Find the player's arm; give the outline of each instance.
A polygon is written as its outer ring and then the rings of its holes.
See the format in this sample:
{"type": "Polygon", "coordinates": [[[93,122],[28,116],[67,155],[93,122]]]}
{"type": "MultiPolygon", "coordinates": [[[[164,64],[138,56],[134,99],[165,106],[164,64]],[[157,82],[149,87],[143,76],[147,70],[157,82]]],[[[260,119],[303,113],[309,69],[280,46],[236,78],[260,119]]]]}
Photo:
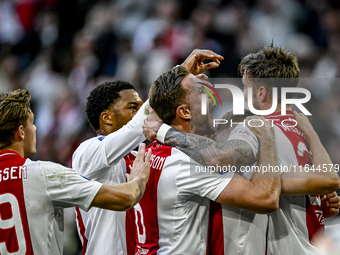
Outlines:
{"type": "Polygon", "coordinates": [[[100,189],[92,202],[91,206],[106,209],[118,211],[123,211],[127,210],[131,208],[141,199],[143,194],[145,190],[146,184],[148,180],[150,172],[150,167],[151,149],[149,149],[146,158],[145,155],[145,145],[144,143],[139,146],[138,154],[133,164],[130,175],[127,175],[127,183],[115,185],[116,186],[103,185],[100,189]]]}
{"type": "MultiPolygon", "coordinates": [[[[138,112],[128,124],[112,134],[108,135],[108,141],[106,141],[105,151],[106,151],[108,162],[110,164],[114,164],[123,157],[134,148],[141,142],[145,140],[142,129],[143,122],[146,117],[145,114],[145,108],[148,103],[148,99],[143,105],[138,112]]],[[[218,67],[220,63],[220,60],[224,60],[222,56],[210,50],[205,50],[195,49],[185,60],[181,65],[185,67],[192,73],[196,75],[200,74],[205,71],[209,69],[218,67]],[[202,62],[207,59],[211,59],[213,62],[205,63],[202,62]]]]}
{"type": "Polygon", "coordinates": [[[142,129],[143,122],[146,117],[145,112],[145,107],[149,101],[146,101],[132,119],[124,126],[118,130],[104,137],[100,137],[84,142],[87,144],[82,144],[74,153],[72,157],[72,168],[76,170],[81,175],[91,179],[99,176],[96,171],[115,164],[136,147],[145,140],[142,129]]]}
{"type": "MultiPolygon", "coordinates": [[[[117,131],[106,136],[102,141],[102,143],[92,145],[87,147],[85,152],[81,152],[81,155],[75,155],[79,152],[76,151],[73,161],[74,168],[83,175],[91,178],[93,166],[92,162],[96,162],[96,169],[101,166],[116,164],[119,160],[145,140],[142,129],[143,122],[146,117],[145,112],[145,108],[149,101],[147,100],[128,124],[117,131]]],[[[196,75],[201,73],[209,69],[218,67],[223,57],[210,50],[200,50],[196,49],[191,53],[181,65],[187,68],[191,72],[196,75]],[[202,62],[207,59],[211,59],[213,61],[209,63],[204,63],[202,62]]]]}
{"type": "MultiPolygon", "coordinates": [[[[274,140],[274,131],[269,122],[265,121],[263,117],[260,117],[265,124],[260,128],[255,128],[249,127],[255,134],[259,141],[259,150],[258,171],[255,172],[250,180],[244,178],[236,174],[230,182],[215,201],[223,204],[244,209],[258,213],[269,213],[277,210],[279,202],[280,190],[280,171],[262,171],[264,166],[268,168],[275,166],[278,168],[278,164],[274,140]]],[[[259,118],[255,116],[250,119],[259,118]]]]}
{"type": "Polygon", "coordinates": [[[294,112],[294,116],[298,124],[298,127],[302,130],[306,137],[313,155],[313,166],[306,168],[300,166],[296,172],[292,170],[282,174],[282,194],[285,195],[328,194],[340,188],[339,177],[335,171],[334,166],[326,150],[322,144],[317,134],[313,128],[307,117],[302,114],[294,112]]]}
{"type": "Polygon", "coordinates": [[[98,146],[98,150],[91,152],[94,153],[93,157],[97,157],[96,153],[107,155],[106,156],[108,165],[113,165],[117,163],[121,159],[145,140],[142,130],[142,127],[145,117],[146,119],[145,108],[148,103],[148,99],[138,111],[134,117],[124,126],[118,130],[106,136],[102,141],[102,146],[98,146]]]}
{"type": "Polygon", "coordinates": [[[155,111],[149,106],[146,107],[150,114],[144,122],[143,131],[147,139],[151,141],[158,139],[157,140],[169,146],[175,147],[193,159],[201,165],[212,166],[217,164],[225,166],[231,165],[232,166],[236,166],[247,165],[255,161],[254,153],[248,143],[241,140],[234,140],[221,142],[217,142],[209,138],[200,136],[193,134],[180,131],[162,122],[155,111]]]}

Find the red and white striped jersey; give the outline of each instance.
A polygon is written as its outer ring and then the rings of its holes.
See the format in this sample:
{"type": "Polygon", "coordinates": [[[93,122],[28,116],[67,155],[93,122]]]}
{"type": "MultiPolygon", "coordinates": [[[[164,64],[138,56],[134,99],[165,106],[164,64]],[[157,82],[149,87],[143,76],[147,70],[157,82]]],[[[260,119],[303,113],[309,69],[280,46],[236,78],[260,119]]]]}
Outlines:
{"type": "Polygon", "coordinates": [[[88,210],[94,198],[102,185],[101,183],[89,181],[81,177],[73,170],[51,162],[37,161],[33,161],[23,158],[14,151],[0,151],[0,254],[17,254],[32,255],[51,254],[55,255],[63,253],[63,208],[77,206],[83,210],[88,210]]]}
{"type": "MultiPolygon", "coordinates": [[[[223,229],[219,227],[220,233],[216,232],[212,229],[211,235],[216,237],[211,239],[210,250],[217,246],[214,243],[218,236],[221,238],[223,230],[223,240],[224,248],[210,254],[227,254],[269,254],[319,254],[318,250],[310,243],[310,239],[324,224],[322,210],[319,196],[281,196],[279,209],[266,217],[242,210],[223,206],[221,211],[217,208],[212,216],[223,224],[223,229]]],[[[278,112],[271,114],[265,118],[273,121],[275,132],[275,144],[279,163],[281,167],[295,165],[312,165],[311,157],[308,144],[302,132],[297,127],[287,127],[295,125],[294,117],[292,111],[287,111],[287,115],[283,116],[278,112]]],[[[232,132],[229,139],[239,139],[247,142],[252,148],[255,156],[258,157],[258,152],[259,144],[255,135],[247,128],[246,133],[243,125],[239,124],[232,132]]],[[[215,222],[212,222],[213,225],[219,225],[215,222]]]]}
{"type": "Polygon", "coordinates": [[[144,196],[134,208],[135,212],[135,216],[137,244],[135,254],[183,254],[200,255],[206,253],[209,209],[210,200],[215,200],[229,183],[233,176],[233,173],[228,173],[221,175],[215,173],[205,172],[198,170],[201,166],[177,149],[169,146],[164,145],[158,142],[155,142],[147,147],[152,149],[151,166],[151,172],[144,196]]]}
{"type": "MultiPolygon", "coordinates": [[[[142,142],[145,140],[142,129],[142,126],[146,117],[145,113],[145,107],[149,101],[146,101],[129,123],[116,131],[106,136],[99,136],[88,139],[81,144],[74,153],[72,159],[72,167],[81,175],[92,180],[109,185],[114,185],[126,182],[127,163],[123,158],[142,142]]],[[[76,208],[76,219],[79,236],[83,246],[83,254],[108,254],[121,255],[132,254],[128,252],[129,241],[134,239],[134,228],[130,232],[127,227],[132,225],[130,215],[125,212],[112,211],[96,208],[91,208],[87,213],[78,208],[76,208]]],[[[134,250],[134,241],[131,249],[134,250]]]]}

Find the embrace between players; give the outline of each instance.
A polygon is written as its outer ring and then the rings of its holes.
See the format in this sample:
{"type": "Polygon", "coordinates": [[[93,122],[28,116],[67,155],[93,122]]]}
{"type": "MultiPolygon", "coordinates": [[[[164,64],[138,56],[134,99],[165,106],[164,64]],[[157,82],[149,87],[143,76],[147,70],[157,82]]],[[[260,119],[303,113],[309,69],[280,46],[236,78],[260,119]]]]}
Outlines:
{"type": "MultiPolygon", "coordinates": [[[[33,202],[28,200],[35,184],[29,183],[27,179],[20,180],[23,191],[18,203],[22,221],[25,243],[32,250],[32,254],[59,254],[62,246],[57,227],[49,228],[52,212],[59,223],[62,208],[76,206],[78,232],[83,245],[83,254],[294,254],[319,254],[312,242],[313,235],[324,227],[323,218],[338,214],[339,200],[334,191],[339,188],[339,180],[327,153],[306,117],[293,111],[288,107],[287,115],[280,115],[280,103],[274,113],[265,117],[252,116],[247,119],[262,120],[265,124],[261,127],[245,127],[241,125],[231,128],[219,128],[214,140],[197,134],[215,134],[210,115],[200,115],[202,86],[205,82],[201,73],[208,69],[218,67],[223,57],[208,50],[195,50],[182,64],[161,75],[151,87],[148,100],[144,104],[131,84],[121,81],[101,84],[92,91],[87,101],[86,112],[88,120],[98,135],[82,143],[74,153],[72,161],[73,168],[82,176],[93,181],[86,181],[70,170],[56,164],[30,161],[23,158],[35,153],[35,127],[29,105],[29,93],[24,91],[2,94],[0,103],[1,117],[8,106],[6,100],[17,93],[19,98],[25,96],[26,113],[14,120],[14,126],[7,128],[14,137],[6,147],[1,144],[0,165],[2,170],[14,164],[24,166],[28,177],[31,171],[43,172],[42,187],[45,193],[45,203],[51,204],[50,212],[40,212],[46,219],[46,239],[50,246],[38,243],[36,225],[32,223],[40,213],[33,214],[29,211],[33,202]],[[327,173],[299,171],[283,173],[277,172],[257,172],[244,174],[228,172],[224,174],[203,172],[198,174],[191,172],[197,166],[211,166],[217,164],[223,166],[243,166],[248,165],[301,167],[327,164],[327,173]],[[276,125],[272,126],[268,120],[292,121],[294,117],[301,132],[276,125]],[[144,145],[139,146],[138,156],[133,150],[146,139],[153,141],[146,149],[144,145]],[[34,138],[26,138],[27,133],[34,134],[34,138]],[[214,60],[207,64],[203,63],[205,59],[214,60]],[[118,212],[133,207],[128,212],[118,212]],[[151,159],[150,177],[148,171],[151,159]],[[151,112],[147,117],[145,110],[151,112]]],[[[258,78],[289,78],[288,87],[297,86],[299,70],[296,58],[289,52],[279,47],[269,46],[243,58],[240,67],[245,96],[249,88],[253,89],[253,106],[259,110],[269,109],[272,104],[272,84],[257,83],[258,78]]],[[[8,194],[10,185],[0,187],[0,203],[16,204],[8,194]]],[[[8,248],[0,245],[0,253],[6,254],[4,248],[11,254],[10,245],[15,246],[9,236],[4,240],[8,248]]],[[[3,224],[5,220],[0,220],[0,232],[8,228],[3,224]]],[[[240,118],[227,113],[226,118],[240,118]]],[[[19,250],[23,245],[18,243],[19,250]]]]}

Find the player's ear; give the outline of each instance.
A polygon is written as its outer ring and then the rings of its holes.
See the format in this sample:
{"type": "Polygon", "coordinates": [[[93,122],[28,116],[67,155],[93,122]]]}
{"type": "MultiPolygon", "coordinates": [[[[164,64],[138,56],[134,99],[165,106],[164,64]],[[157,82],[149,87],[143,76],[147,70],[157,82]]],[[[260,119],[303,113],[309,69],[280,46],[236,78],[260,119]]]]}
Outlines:
{"type": "Polygon", "coordinates": [[[15,130],[14,135],[14,139],[23,140],[25,136],[25,134],[23,125],[19,125],[15,130]]]}
{"type": "Polygon", "coordinates": [[[181,118],[186,120],[190,120],[191,118],[190,106],[187,104],[183,104],[179,106],[178,106],[176,110],[176,115],[181,118]]]}
{"type": "Polygon", "coordinates": [[[110,125],[111,126],[115,124],[115,120],[113,115],[111,111],[107,110],[105,111],[103,111],[100,116],[101,122],[106,125],[110,125]]]}
{"type": "Polygon", "coordinates": [[[256,93],[257,93],[257,95],[261,102],[264,102],[266,100],[268,93],[267,89],[263,86],[260,86],[256,93]]]}

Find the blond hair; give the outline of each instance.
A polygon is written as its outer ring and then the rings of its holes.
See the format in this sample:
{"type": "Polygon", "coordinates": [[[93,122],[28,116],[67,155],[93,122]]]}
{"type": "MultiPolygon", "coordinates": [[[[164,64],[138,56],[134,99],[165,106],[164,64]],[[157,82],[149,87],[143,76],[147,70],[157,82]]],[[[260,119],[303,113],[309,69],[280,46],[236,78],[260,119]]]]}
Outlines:
{"type": "MultiPolygon", "coordinates": [[[[260,86],[264,86],[270,93],[273,87],[296,87],[298,83],[299,73],[300,72],[297,58],[290,52],[281,47],[275,47],[273,45],[264,47],[256,53],[251,53],[246,56],[242,58],[238,68],[242,77],[246,73],[252,80],[257,90],[260,86]],[[283,79],[276,79],[281,78],[283,79]]],[[[288,93],[286,98],[294,98],[294,93],[288,93]]],[[[279,89],[278,98],[280,102],[281,97],[279,89]]]]}
{"type": "Polygon", "coordinates": [[[22,125],[26,127],[29,116],[30,110],[31,112],[30,105],[30,101],[31,97],[30,93],[26,90],[22,89],[18,89],[11,92],[0,93],[0,149],[11,145],[15,130],[18,126],[22,125]]]}

